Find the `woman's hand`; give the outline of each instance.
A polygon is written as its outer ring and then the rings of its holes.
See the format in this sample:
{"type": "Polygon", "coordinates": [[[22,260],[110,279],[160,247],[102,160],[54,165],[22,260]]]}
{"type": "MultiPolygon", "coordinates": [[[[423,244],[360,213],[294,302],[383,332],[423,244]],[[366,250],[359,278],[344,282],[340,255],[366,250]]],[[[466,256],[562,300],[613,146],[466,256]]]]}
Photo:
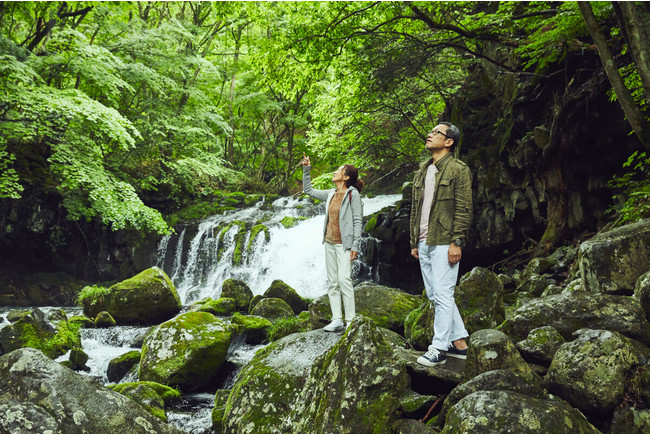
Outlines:
{"type": "Polygon", "coordinates": [[[310,166],[310,158],[303,153],[303,157],[302,164],[304,166],[310,166]]]}
{"type": "Polygon", "coordinates": [[[351,261],[353,261],[357,259],[358,257],[358,252],[354,251],[351,251],[350,258],[351,261]]]}

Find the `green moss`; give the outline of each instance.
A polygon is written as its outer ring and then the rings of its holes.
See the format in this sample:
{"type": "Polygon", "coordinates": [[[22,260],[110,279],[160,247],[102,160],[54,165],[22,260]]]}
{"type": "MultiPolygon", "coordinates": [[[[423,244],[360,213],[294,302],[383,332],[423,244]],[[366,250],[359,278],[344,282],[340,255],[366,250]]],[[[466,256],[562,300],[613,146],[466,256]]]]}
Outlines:
{"type": "Polygon", "coordinates": [[[250,251],[251,247],[257,236],[260,232],[264,232],[265,240],[268,243],[270,240],[270,236],[268,228],[265,225],[261,224],[256,224],[251,228],[250,233],[249,241],[247,247],[247,251],[251,252],[250,251]]]}
{"type": "Polygon", "coordinates": [[[378,219],[379,214],[374,214],[369,220],[366,225],[364,229],[365,232],[369,232],[373,230],[376,227],[378,219]]]}
{"type": "Polygon", "coordinates": [[[305,220],[308,218],[304,217],[297,217],[285,216],[285,217],[281,219],[280,223],[286,228],[290,228],[295,226],[299,221],[305,220]]]}
{"type": "Polygon", "coordinates": [[[306,332],[308,328],[308,318],[306,323],[304,318],[294,317],[288,317],[286,318],[280,318],[276,320],[267,332],[269,340],[272,342],[294,333],[306,332]]]}
{"type": "Polygon", "coordinates": [[[109,386],[111,389],[120,393],[130,388],[136,387],[140,384],[145,385],[151,388],[162,398],[166,405],[172,404],[181,401],[182,394],[179,390],[156,382],[148,381],[138,381],[140,382],[123,383],[112,386],[109,386]]]}

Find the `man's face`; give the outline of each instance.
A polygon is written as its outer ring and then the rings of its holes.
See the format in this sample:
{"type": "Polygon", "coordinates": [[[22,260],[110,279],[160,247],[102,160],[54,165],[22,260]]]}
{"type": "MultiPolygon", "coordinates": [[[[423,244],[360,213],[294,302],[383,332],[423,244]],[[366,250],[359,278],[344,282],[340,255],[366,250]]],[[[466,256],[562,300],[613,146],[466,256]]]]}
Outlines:
{"type": "Polygon", "coordinates": [[[449,147],[453,145],[453,140],[447,137],[446,134],[448,126],[440,124],[433,128],[433,129],[427,136],[425,147],[428,151],[432,151],[442,149],[449,147]]]}

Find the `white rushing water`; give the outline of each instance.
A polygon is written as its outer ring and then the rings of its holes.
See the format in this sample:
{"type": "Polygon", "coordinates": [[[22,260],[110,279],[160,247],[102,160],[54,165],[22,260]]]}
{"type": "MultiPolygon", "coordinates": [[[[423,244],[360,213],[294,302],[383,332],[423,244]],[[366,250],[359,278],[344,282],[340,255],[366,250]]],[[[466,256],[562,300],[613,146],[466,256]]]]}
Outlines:
{"type": "MultiPolygon", "coordinates": [[[[309,200],[295,198],[280,198],[268,209],[261,203],[247,209],[210,217],[204,220],[195,229],[185,228],[177,235],[164,237],[159,244],[157,251],[157,263],[173,280],[184,304],[207,297],[219,298],[223,281],[232,278],[245,281],[255,295],[264,293],[274,280],[279,279],[291,286],[303,297],[316,298],[326,293],[326,279],[324,253],[322,239],[324,204],[315,205],[309,200]],[[260,221],[268,228],[269,240],[265,239],[264,232],[260,232],[251,243],[251,233],[243,231],[242,264],[233,264],[237,234],[243,226],[251,226],[260,221]],[[299,219],[293,227],[285,228],[280,222],[287,217],[299,219]]],[[[401,195],[384,195],[373,198],[363,198],[365,216],[372,214],[400,200],[401,195]]]]}

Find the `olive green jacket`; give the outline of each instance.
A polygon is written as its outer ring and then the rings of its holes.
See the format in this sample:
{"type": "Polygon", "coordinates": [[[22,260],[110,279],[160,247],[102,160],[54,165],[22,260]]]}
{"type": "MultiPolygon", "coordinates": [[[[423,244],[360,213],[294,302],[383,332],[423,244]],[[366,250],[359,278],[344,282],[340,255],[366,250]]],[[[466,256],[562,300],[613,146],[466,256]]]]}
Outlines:
{"type": "MultiPolygon", "coordinates": [[[[472,179],[469,167],[463,162],[453,157],[450,152],[435,164],[439,172],[435,175],[435,189],[429,221],[426,245],[446,245],[451,244],[452,240],[459,238],[466,244],[470,225],[472,218],[472,194],[471,187],[472,179]]],[[[412,206],[410,218],[410,243],[412,249],[417,248],[419,235],[419,226],[423,197],[425,176],[428,168],[433,162],[432,157],[420,166],[419,171],[414,175],[413,187],[412,206]]]]}

